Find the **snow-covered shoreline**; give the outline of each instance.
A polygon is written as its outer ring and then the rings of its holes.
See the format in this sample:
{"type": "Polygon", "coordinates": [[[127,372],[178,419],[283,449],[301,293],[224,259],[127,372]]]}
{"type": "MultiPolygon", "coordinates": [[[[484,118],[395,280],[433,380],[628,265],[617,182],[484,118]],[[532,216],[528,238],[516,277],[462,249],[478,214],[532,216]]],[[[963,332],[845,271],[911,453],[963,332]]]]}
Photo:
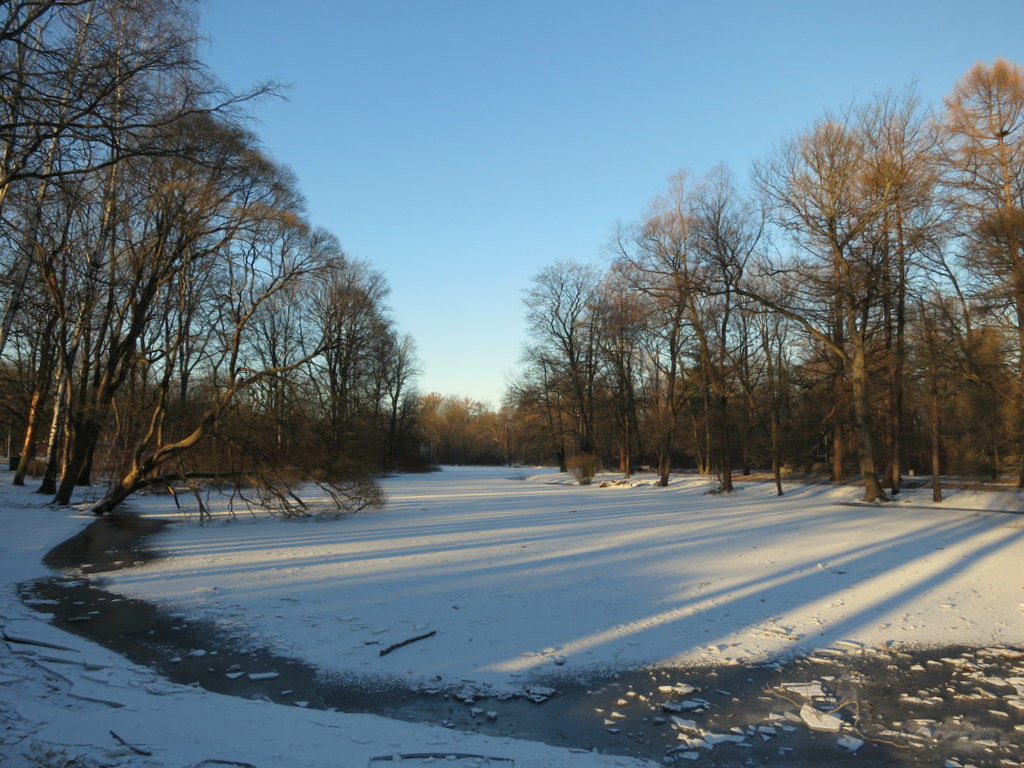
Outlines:
{"type": "MultiPolygon", "coordinates": [[[[906,494],[899,504],[853,508],[858,489],[826,486],[794,487],[780,500],[768,485],[743,485],[732,497],[708,496],[706,480],[680,476],[665,490],[649,484],[580,488],[551,473],[501,469],[455,468],[434,475],[393,477],[385,483],[391,501],[384,510],[334,522],[255,520],[174,526],[156,539],[165,559],[105,576],[106,589],[158,603],[178,613],[210,619],[333,674],[398,679],[410,685],[470,683],[496,690],[520,689],[532,679],[646,665],[730,664],[790,656],[842,641],[871,645],[1024,646],[1024,517],[984,512],[1021,504],[1016,494],[956,493],[945,508],[932,506],[923,492],[906,494]],[[381,657],[379,649],[433,631],[433,635],[381,657]]],[[[264,765],[266,755],[301,754],[307,765],[364,766],[381,754],[454,752],[514,757],[516,765],[641,765],[631,758],[572,753],[538,744],[477,736],[361,715],[320,712],[225,697],[170,683],[104,649],[58,631],[16,599],[15,584],[47,574],[40,560],[45,551],[89,522],[88,516],[49,508],[24,489],[0,488],[5,545],[0,620],[9,634],[71,648],[69,652],[5,643],[0,708],[7,726],[0,756],[15,758],[32,739],[112,765],[184,765],[215,757],[264,765]],[[153,755],[142,756],[109,737],[110,731],[153,755]]],[[[169,499],[153,496],[134,501],[136,512],[177,518],[169,499]]]]}

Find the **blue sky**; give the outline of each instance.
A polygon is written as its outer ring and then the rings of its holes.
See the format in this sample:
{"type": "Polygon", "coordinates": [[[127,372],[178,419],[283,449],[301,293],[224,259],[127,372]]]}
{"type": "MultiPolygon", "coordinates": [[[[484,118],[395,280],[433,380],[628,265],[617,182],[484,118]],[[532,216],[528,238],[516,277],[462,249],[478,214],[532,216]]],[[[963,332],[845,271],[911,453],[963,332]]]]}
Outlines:
{"type": "Polygon", "coordinates": [[[289,84],[286,100],[268,100],[255,107],[256,130],[273,156],[296,171],[314,222],[336,233],[348,253],[384,271],[392,288],[391,304],[397,324],[416,339],[422,370],[419,388],[499,403],[508,373],[514,372],[525,339],[522,298],[533,274],[561,259],[606,263],[607,245],[617,223],[637,221],[669,176],[685,166],[701,174],[723,160],[743,179],[751,164],[827,110],[916,80],[920,95],[935,106],[971,64],[1001,56],[1024,64],[1024,0],[922,0],[697,2],[658,0],[206,0],[201,13],[204,59],[229,86],[239,90],[269,79],[289,84]]]}

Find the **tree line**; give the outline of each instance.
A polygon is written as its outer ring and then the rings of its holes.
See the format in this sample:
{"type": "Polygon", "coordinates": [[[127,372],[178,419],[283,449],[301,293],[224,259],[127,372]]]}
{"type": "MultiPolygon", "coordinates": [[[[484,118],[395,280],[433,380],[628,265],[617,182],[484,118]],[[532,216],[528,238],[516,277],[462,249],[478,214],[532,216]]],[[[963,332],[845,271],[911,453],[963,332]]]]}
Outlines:
{"type": "Polygon", "coordinates": [[[10,452],[19,457],[13,482],[23,485],[29,472],[40,476],[40,491],[67,505],[76,486],[102,482],[108,490],[93,509],[103,514],[144,488],[189,489],[203,506],[200,483],[229,484],[241,497],[292,515],[310,511],[294,489],[299,482],[317,482],[339,509],[356,509],[381,500],[372,472],[422,463],[414,429],[419,408],[414,347],[389,318],[386,279],[369,265],[346,256],[334,235],[309,224],[293,174],[270,158],[246,125],[248,104],[275,91],[270,84],[239,94],[226,90],[197,58],[195,4],[187,0],[3,0],[0,30],[0,213],[2,401],[8,416],[10,452]]]}
{"type": "Polygon", "coordinates": [[[722,491],[731,491],[734,474],[771,466],[780,492],[783,471],[825,471],[837,482],[854,473],[863,477],[866,501],[888,498],[908,473],[933,474],[935,498],[940,499],[940,473],[995,477],[1008,472],[1024,485],[1024,68],[1002,59],[970,68],[937,110],[922,103],[911,87],[825,114],[757,164],[744,191],[724,165],[698,178],[684,171],[673,177],[640,222],[618,229],[608,269],[566,260],[536,273],[524,299],[530,341],[502,412],[508,460],[568,462],[589,455],[628,474],[637,464],[655,467],[664,485],[673,466],[694,466],[718,477],[722,491]]]}
{"type": "Polygon", "coordinates": [[[139,490],[157,487],[199,494],[201,484],[228,484],[239,497],[293,515],[310,511],[294,488],[317,482],[341,510],[381,501],[372,473],[435,463],[525,462],[655,468],[664,484],[675,466],[696,466],[731,491],[734,474],[771,466],[780,488],[783,472],[826,471],[837,481],[858,472],[868,500],[886,498],[910,471],[939,474],[1024,476],[1024,69],[1003,59],[968,70],[940,108],[930,109],[908,88],[824,115],[761,161],[743,186],[724,165],[698,178],[684,171],[674,176],[641,220],[616,232],[608,268],[567,261],[540,270],[524,298],[530,342],[500,410],[467,399],[417,394],[414,344],[390,319],[384,275],[344,253],[334,235],[310,224],[293,175],[270,157],[247,126],[249,104],[276,91],[271,84],[232,94],[197,57],[195,6],[191,0],[3,0],[0,26],[0,399],[6,411],[17,484],[38,475],[41,492],[66,505],[79,485],[101,483],[108,489],[94,510],[105,513],[139,490]]]}

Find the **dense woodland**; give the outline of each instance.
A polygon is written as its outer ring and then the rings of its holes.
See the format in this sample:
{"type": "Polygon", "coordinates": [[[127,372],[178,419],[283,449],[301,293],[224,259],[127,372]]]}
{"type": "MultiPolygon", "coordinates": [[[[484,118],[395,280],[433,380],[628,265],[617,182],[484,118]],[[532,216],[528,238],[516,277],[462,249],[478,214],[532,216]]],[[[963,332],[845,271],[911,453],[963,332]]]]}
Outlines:
{"type": "Polygon", "coordinates": [[[717,476],[722,491],[731,491],[734,473],[772,467],[778,483],[783,473],[827,473],[835,481],[860,476],[867,500],[885,499],[909,473],[994,478],[1007,474],[1024,483],[1024,68],[1003,60],[972,67],[938,108],[921,103],[912,90],[890,93],[824,116],[755,165],[750,181],[740,184],[724,166],[698,178],[684,172],[673,177],[642,220],[617,232],[608,269],[566,260],[536,274],[525,299],[530,338],[522,370],[500,414],[480,412],[476,427],[482,456],[494,451],[511,460],[556,461],[562,466],[611,466],[628,473],[639,464],[656,468],[664,484],[673,467],[692,467],[717,476]]]}
{"type": "Polygon", "coordinates": [[[14,483],[24,483],[29,471],[41,478],[40,490],[67,504],[76,484],[110,484],[96,511],[105,512],[139,489],[213,481],[230,484],[249,499],[289,512],[303,512],[304,504],[291,490],[298,482],[317,481],[345,509],[379,500],[371,473],[421,459],[412,432],[418,401],[411,385],[416,372],[412,341],[397,331],[388,314],[386,280],[373,267],[346,257],[334,236],[309,225],[295,180],[264,151],[245,125],[247,104],[274,92],[269,85],[244,94],[228,93],[197,60],[194,5],[174,0],[78,0],[34,2],[6,1],[0,28],[0,207],[4,282],[0,343],[12,454],[20,456],[14,483]]]}
{"type": "Polygon", "coordinates": [[[666,483],[672,468],[697,467],[730,491],[734,474],[758,469],[862,477],[867,500],[886,498],[910,472],[1024,479],[1024,68],[1003,60],[978,64],[963,76],[942,105],[923,104],[910,88],[824,115],[804,132],[785,140],[741,181],[725,168],[673,177],[642,220],[615,233],[608,268],[565,260],[535,274],[524,301],[531,342],[500,410],[464,398],[417,394],[415,347],[389,317],[385,276],[344,253],[335,236],[308,223],[294,177],[271,158],[246,125],[252,102],[275,94],[272,84],[238,95],[223,88],[197,58],[195,6],[186,0],[3,0],[0,21],[0,299],[0,388],[19,485],[30,478],[62,505],[79,484],[99,484],[109,489],[94,509],[105,513],[142,488],[198,490],[203,483],[228,484],[240,497],[294,515],[307,510],[294,488],[313,481],[345,510],[379,502],[373,474],[446,462],[548,462],[579,469],[652,467],[666,483]]]}

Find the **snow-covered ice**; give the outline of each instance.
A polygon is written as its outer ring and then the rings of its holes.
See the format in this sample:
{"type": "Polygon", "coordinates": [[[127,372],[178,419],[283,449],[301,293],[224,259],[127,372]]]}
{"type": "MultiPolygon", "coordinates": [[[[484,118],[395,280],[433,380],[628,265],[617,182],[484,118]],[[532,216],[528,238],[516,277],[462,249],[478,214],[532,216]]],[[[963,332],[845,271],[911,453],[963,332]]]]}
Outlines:
{"type": "MultiPolygon", "coordinates": [[[[521,691],[557,684],[558,676],[652,665],[733,664],[833,650],[856,654],[881,645],[1024,645],[1024,517],[992,511],[1020,509],[1017,494],[950,493],[944,507],[911,492],[892,505],[858,505],[855,487],[794,486],[780,499],[768,485],[741,485],[732,496],[706,495],[707,481],[681,475],[665,489],[644,478],[622,485],[576,487],[554,472],[454,467],[432,475],[391,477],[384,484],[390,500],[385,509],[334,522],[268,520],[252,517],[173,526],[154,540],[167,556],[148,565],[105,575],[106,589],[152,601],[183,615],[211,619],[285,655],[298,657],[329,672],[431,685],[521,691]],[[380,649],[435,632],[382,657],[380,649]]],[[[0,487],[0,529],[4,534],[0,622],[9,634],[70,650],[4,642],[0,698],[0,757],[14,757],[34,741],[112,765],[182,766],[212,759],[276,765],[300,755],[294,764],[367,767],[376,758],[399,754],[476,754],[527,765],[642,765],[641,760],[561,750],[534,743],[460,733],[442,728],[237,699],[169,683],[104,649],[58,631],[17,600],[14,584],[46,574],[41,554],[90,520],[71,511],[49,509],[27,490],[0,487]]],[[[178,518],[169,500],[155,495],[132,501],[135,511],[178,518]]]]}
{"type": "MultiPolygon", "coordinates": [[[[220,761],[264,767],[291,765],[318,768],[363,768],[385,764],[402,755],[434,755],[439,757],[400,760],[406,766],[445,762],[445,755],[477,756],[454,761],[458,765],[546,768],[550,766],[638,768],[653,765],[649,761],[561,749],[533,742],[464,733],[436,726],[399,722],[372,715],[320,711],[214,694],[192,686],[176,685],[106,649],[57,629],[17,599],[16,584],[50,574],[39,560],[53,546],[80,530],[91,518],[74,510],[49,508],[29,490],[0,486],[0,526],[3,556],[0,560],[0,623],[5,637],[17,640],[0,642],[0,762],[6,768],[34,768],[76,758],[75,765],[144,768],[182,768],[220,761]]],[[[154,506],[151,499],[138,506],[154,506]]]]}
{"type": "Polygon", "coordinates": [[[1016,565],[1024,552],[1024,517],[964,510],[974,504],[1021,503],[1015,495],[950,494],[949,509],[922,504],[906,492],[902,503],[884,506],[848,506],[860,493],[855,487],[796,486],[780,499],[769,484],[743,486],[730,497],[706,495],[707,480],[682,475],[667,488],[638,484],[628,487],[571,486],[557,473],[538,473],[518,482],[522,469],[450,468],[438,474],[398,476],[385,482],[390,501],[384,510],[335,523],[250,520],[204,526],[176,526],[158,540],[169,557],[148,566],[110,574],[109,589],[235,626],[279,651],[297,655],[322,668],[347,674],[458,682],[467,678],[500,686],[534,674],[564,674],[589,668],[741,661],[792,654],[843,641],[856,647],[886,643],[987,645],[1024,642],[1024,575],[1016,565]],[[381,658],[378,649],[433,629],[438,634],[381,658]]]}

